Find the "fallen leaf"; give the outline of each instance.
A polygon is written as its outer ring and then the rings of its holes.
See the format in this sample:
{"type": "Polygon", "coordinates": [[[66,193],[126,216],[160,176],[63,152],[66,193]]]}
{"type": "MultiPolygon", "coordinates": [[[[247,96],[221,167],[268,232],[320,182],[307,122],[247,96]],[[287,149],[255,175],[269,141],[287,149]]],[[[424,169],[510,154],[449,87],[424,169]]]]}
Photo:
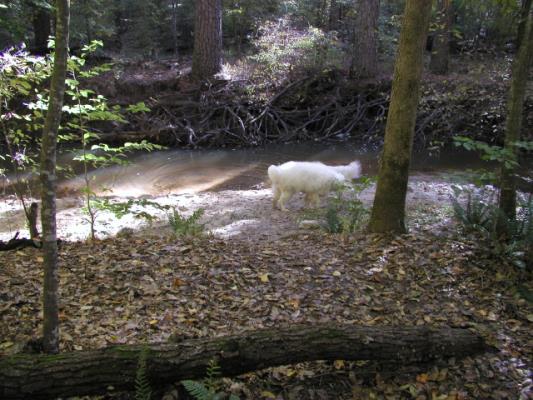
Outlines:
{"type": "Polygon", "coordinates": [[[273,393],[269,391],[264,390],[262,391],[261,391],[260,395],[265,398],[274,399],[276,398],[276,395],[273,393]]]}

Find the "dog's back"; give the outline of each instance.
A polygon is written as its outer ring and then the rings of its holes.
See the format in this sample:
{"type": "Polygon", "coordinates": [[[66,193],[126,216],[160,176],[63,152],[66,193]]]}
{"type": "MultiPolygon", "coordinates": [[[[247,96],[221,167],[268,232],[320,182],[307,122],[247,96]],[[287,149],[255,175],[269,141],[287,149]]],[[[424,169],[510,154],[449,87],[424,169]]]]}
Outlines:
{"type": "Polygon", "coordinates": [[[317,190],[317,188],[322,186],[328,182],[340,182],[344,180],[344,175],[340,172],[320,162],[289,161],[279,166],[270,166],[268,170],[269,177],[274,184],[280,184],[283,188],[297,192],[312,192],[317,190]]]}
{"type": "Polygon", "coordinates": [[[274,205],[284,209],[284,204],[295,193],[300,192],[304,192],[308,199],[313,199],[317,204],[319,195],[324,194],[333,189],[336,184],[341,183],[348,179],[358,177],[360,173],[360,164],[356,161],[348,165],[335,167],[326,165],[320,162],[290,161],[278,166],[271,165],[268,169],[268,176],[272,182],[274,194],[274,205]]]}

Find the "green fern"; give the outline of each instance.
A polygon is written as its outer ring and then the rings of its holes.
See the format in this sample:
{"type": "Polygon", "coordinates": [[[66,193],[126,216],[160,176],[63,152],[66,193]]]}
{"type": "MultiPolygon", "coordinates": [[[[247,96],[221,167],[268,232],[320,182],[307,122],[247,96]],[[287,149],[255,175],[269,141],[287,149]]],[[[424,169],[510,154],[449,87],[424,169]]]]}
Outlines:
{"type": "Polygon", "coordinates": [[[191,380],[185,380],[181,382],[189,394],[193,396],[197,400],[213,400],[214,393],[207,388],[206,385],[200,382],[191,380]]]}
{"type": "Polygon", "coordinates": [[[208,364],[206,375],[206,379],[205,381],[207,388],[213,392],[216,392],[218,388],[218,380],[221,375],[221,368],[218,363],[215,359],[211,359],[208,364]]]}
{"type": "MultiPolygon", "coordinates": [[[[209,361],[206,372],[206,377],[203,382],[188,380],[181,381],[181,382],[189,394],[193,396],[197,400],[219,400],[227,397],[223,392],[218,392],[219,386],[219,381],[221,374],[221,368],[216,360],[213,359],[209,361]]],[[[239,397],[231,394],[228,400],[239,400],[239,397]]]]}
{"type": "Polygon", "coordinates": [[[490,194],[487,201],[483,192],[480,194],[473,193],[473,190],[464,189],[459,186],[453,186],[454,195],[450,197],[456,220],[461,224],[464,230],[468,232],[477,231],[487,236],[491,233],[495,226],[495,217],[496,207],[490,194]],[[466,194],[466,200],[463,205],[460,199],[462,194],[466,194]]]}
{"type": "Polygon", "coordinates": [[[205,210],[201,208],[193,212],[193,214],[188,218],[181,215],[181,214],[176,208],[172,208],[171,212],[167,213],[168,221],[174,232],[177,236],[194,235],[199,235],[204,229],[204,224],[200,224],[199,221],[203,215],[205,210]]]}
{"type": "Polygon", "coordinates": [[[137,371],[136,370],[135,389],[135,400],[151,400],[151,389],[148,377],[147,368],[148,348],[144,347],[141,351],[139,355],[137,371]]]}

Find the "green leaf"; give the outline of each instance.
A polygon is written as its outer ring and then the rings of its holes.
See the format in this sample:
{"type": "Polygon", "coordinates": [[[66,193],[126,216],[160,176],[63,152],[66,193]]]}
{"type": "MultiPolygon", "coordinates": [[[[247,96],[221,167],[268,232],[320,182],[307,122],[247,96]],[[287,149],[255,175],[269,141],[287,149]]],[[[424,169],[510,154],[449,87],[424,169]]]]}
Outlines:
{"type": "Polygon", "coordinates": [[[212,400],[213,393],[208,390],[204,384],[196,381],[190,380],[185,380],[180,382],[184,386],[188,393],[192,395],[196,400],[212,400]]]}
{"type": "Polygon", "coordinates": [[[133,113],[144,112],[148,112],[151,110],[143,103],[145,102],[140,102],[133,105],[129,105],[126,109],[127,111],[133,113]]]}

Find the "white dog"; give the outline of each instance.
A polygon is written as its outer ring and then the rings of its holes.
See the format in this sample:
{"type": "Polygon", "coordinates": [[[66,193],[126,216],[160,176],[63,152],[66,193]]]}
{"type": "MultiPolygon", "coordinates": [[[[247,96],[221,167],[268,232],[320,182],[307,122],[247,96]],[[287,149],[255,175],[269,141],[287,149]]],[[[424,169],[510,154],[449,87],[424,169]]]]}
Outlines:
{"type": "Polygon", "coordinates": [[[317,208],[321,200],[319,196],[327,193],[333,189],[339,183],[359,177],[361,172],[361,166],[358,160],[344,166],[328,166],[320,162],[302,162],[290,161],[278,166],[271,165],[268,169],[268,175],[272,183],[273,195],[273,206],[287,212],[285,204],[296,193],[301,192],[305,193],[305,199],[306,205],[315,205],[317,208]]]}

